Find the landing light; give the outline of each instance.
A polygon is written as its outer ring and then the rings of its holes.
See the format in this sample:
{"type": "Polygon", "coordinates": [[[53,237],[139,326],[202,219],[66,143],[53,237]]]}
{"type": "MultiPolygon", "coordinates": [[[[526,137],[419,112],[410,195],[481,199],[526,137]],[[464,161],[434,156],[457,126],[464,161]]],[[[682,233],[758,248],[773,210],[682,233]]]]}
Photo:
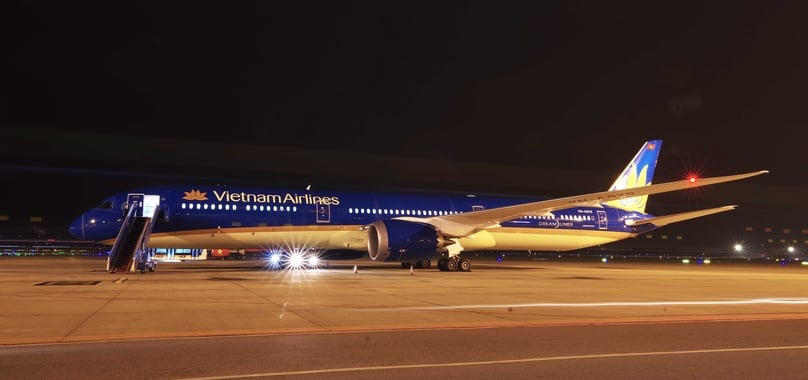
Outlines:
{"type": "Polygon", "coordinates": [[[280,254],[276,253],[272,253],[269,259],[269,260],[271,264],[275,265],[279,264],[281,258],[280,254]]]}
{"type": "Polygon", "coordinates": [[[317,256],[313,255],[308,258],[308,266],[311,268],[315,268],[317,267],[319,263],[319,259],[317,256]]]}
{"type": "Polygon", "coordinates": [[[296,252],[290,254],[288,259],[289,261],[289,267],[293,269],[299,268],[303,266],[304,260],[303,255],[300,253],[296,252]]]}

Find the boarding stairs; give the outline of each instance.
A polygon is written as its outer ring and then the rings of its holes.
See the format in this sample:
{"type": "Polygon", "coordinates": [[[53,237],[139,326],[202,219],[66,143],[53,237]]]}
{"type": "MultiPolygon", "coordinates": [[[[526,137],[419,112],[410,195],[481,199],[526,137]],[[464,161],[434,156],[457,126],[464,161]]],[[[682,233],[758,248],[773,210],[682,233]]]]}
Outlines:
{"type": "Polygon", "coordinates": [[[155,220],[154,216],[159,208],[159,196],[147,196],[143,194],[129,194],[127,202],[128,211],[111,250],[108,260],[107,269],[110,273],[127,272],[133,272],[139,269],[142,273],[147,269],[152,272],[155,266],[149,259],[147,245],[155,220]],[[157,202],[155,206],[153,197],[157,197],[157,202]]]}

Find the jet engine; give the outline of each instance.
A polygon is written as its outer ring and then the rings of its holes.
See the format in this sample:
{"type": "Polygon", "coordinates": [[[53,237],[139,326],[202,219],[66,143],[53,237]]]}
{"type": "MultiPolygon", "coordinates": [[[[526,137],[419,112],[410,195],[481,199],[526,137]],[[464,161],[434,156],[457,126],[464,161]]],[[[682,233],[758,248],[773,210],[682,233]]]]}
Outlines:
{"type": "Polygon", "coordinates": [[[445,241],[433,227],[426,225],[407,221],[395,220],[378,220],[368,226],[368,250],[370,259],[384,261],[412,261],[432,257],[445,246],[445,241]]]}
{"type": "Polygon", "coordinates": [[[331,249],[319,252],[318,257],[322,260],[343,260],[358,259],[365,255],[363,251],[343,249],[331,249]]]}

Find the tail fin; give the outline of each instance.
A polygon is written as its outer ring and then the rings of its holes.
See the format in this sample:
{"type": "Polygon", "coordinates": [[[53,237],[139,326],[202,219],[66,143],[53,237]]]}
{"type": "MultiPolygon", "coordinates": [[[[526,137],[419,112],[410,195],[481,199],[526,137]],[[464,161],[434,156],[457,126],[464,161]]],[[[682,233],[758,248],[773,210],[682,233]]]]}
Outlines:
{"type": "MultiPolygon", "coordinates": [[[[645,142],[641,148],[608,190],[610,191],[651,185],[657,160],[662,143],[662,140],[650,140],[645,142]]],[[[611,206],[631,211],[644,212],[647,200],[647,195],[611,201],[605,203],[611,206]]]]}

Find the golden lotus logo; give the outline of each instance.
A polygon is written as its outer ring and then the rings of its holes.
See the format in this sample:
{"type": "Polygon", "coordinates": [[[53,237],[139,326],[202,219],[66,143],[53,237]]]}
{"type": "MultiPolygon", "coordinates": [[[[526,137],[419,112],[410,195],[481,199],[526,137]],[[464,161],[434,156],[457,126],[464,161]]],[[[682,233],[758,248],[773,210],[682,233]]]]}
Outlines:
{"type": "Polygon", "coordinates": [[[199,190],[195,190],[193,189],[189,192],[184,192],[185,196],[181,199],[187,200],[194,201],[204,201],[208,200],[206,192],[202,192],[199,190]]]}
{"type": "MultiPolygon", "coordinates": [[[[620,179],[620,183],[616,184],[615,190],[619,190],[638,187],[647,186],[651,184],[647,179],[647,172],[648,166],[645,164],[638,174],[635,167],[628,171],[627,175],[620,179]]],[[[646,206],[648,195],[644,195],[642,196],[628,198],[607,202],[609,205],[627,210],[633,211],[644,212],[646,206]]]]}

